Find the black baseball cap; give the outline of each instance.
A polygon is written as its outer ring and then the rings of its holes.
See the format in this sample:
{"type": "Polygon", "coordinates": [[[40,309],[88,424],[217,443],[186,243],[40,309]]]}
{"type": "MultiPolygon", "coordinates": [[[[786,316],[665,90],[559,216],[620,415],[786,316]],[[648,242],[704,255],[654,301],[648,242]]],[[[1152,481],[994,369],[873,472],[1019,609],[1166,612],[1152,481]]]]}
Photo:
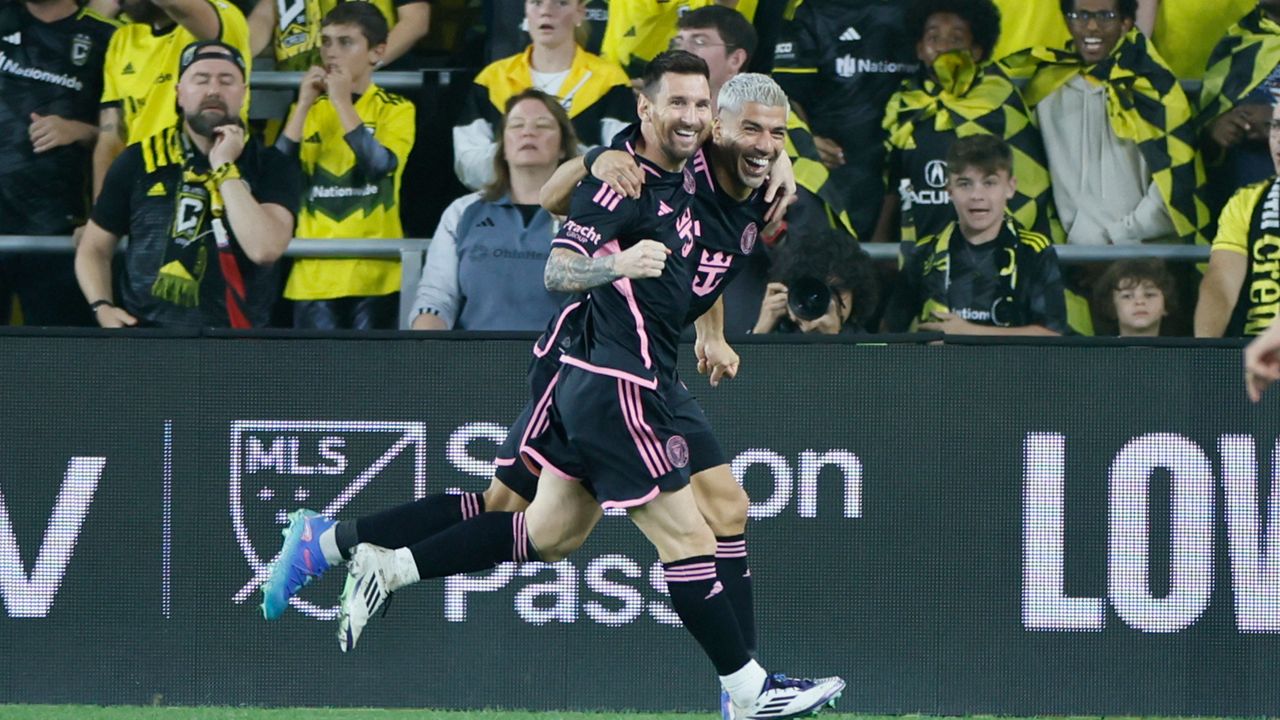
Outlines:
{"type": "Polygon", "coordinates": [[[247,79],[246,65],[242,53],[235,47],[217,40],[203,40],[188,44],[181,53],[179,67],[179,79],[186,72],[189,67],[200,60],[209,59],[220,59],[229,61],[236,65],[241,72],[243,78],[247,79]]]}

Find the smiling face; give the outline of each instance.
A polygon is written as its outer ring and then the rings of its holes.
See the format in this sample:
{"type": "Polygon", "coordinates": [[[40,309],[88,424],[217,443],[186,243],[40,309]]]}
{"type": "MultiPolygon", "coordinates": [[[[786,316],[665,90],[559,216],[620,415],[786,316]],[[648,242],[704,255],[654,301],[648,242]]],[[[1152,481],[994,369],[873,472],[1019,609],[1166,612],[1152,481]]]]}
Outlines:
{"type": "Polygon", "coordinates": [[[1118,0],[1075,0],[1074,11],[1067,14],[1067,24],[1075,44],[1076,51],[1087,64],[1094,64],[1106,58],[1116,46],[1120,40],[1133,26],[1133,19],[1120,16],[1118,0]]]}
{"type": "Polygon", "coordinates": [[[767,179],[773,163],[782,151],[786,140],[787,108],[747,101],[740,111],[735,112],[722,107],[713,126],[713,137],[720,162],[733,169],[733,177],[741,186],[730,194],[739,195],[761,187],[767,179]]]}
{"type": "Polygon", "coordinates": [[[1167,313],[1163,291],[1153,281],[1146,279],[1138,280],[1128,278],[1121,280],[1112,294],[1120,335],[1137,335],[1157,331],[1161,322],[1167,313]]]}
{"type": "Polygon", "coordinates": [[[647,142],[655,142],[669,164],[679,165],[692,156],[704,140],[711,122],[711,99],[708,79],[702,75],[668,72],[662,76],[651,98],[643,92],[638,96],[638,113],[647,142]]]}
{"type": "Polygon", "coordinates": [[[557,47],[567,43],[575,42],[574,33],[576,27],[585,19],[585,3],[579,0],[525,0],[525,16],[529,35],[535,44],[550,47],[557,47]]]}
{"type": "Polygon", "coordinates": [[[507,115],[504,131],[504,158],[511,168],[556,167],[562,159],[561,154],[562,137],[559,125],[555,117],[542,101],[534,99],[526,99],[515,104],[507,115]]]}
{"type": "Polygon", "coordinates": [[[982,170],[974,165],[951,170],[948,186],[959,220],[959,225],[965,237],[974,242],[990,240],[998,234],[1008,203],[1016,193],[1016,182],[1007,169],[982,170]]]}

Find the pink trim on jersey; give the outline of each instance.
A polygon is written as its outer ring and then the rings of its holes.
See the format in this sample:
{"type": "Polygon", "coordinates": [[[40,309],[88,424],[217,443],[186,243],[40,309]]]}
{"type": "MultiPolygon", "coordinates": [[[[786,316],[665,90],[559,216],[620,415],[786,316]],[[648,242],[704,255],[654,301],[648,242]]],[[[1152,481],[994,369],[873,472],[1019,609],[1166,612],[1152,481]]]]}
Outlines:
{"type": "Polygon", "coordinates": [[[655,486],[651,491],[642,497],[630,500],[618,501],[606,501],[601,503],[602,509],[628,508],[635,507],[646,504],[656,498],[660,492],[659,488],[655,486]]]}
{"type": "Polygon", "coordinates": [[[555,339],[558,337],[563,324],[569,315],[581,305],[581,301],[570,304],[565,307],[558,318],[551,333],[547,338],[546,346],[540,349],[536,341],[533,350],[533,354],[540,358],[545,356],[555,344],[555,339]]]}
{"type": "MultiPolygon", "coordinates": [[[[548,384],[542,396],[535,405],[520,442],[522,455],[524,446],[541,432],[549,422],[548,409],[552,401],[552,394],[559,377],[558,371],[548,384]],[[539,424],[544,427],[538,428],[539,424]]],[[[540,473],[540,468],[529,467],[536,474],[540,473]]]]}
{"type": "Polygon", "coordinates": [[[628,388],[634,388],[634,385],[626,384],[618,379],[617,384],[619,401],[622,411],[624,422],[640,456],[651,476],[656,478],[664,474],[646,438],[638,429],[633,417],[635,413],[628,388]]]}
{"type": "Polygon", "coordinates": [[[591,254],[584,246],[574,241],[564,238],[556,238],[551,242],[552,246],[561,245],[567,246],[571,249],[583,255],[590,256],[591,254]]]}
{"type": "Polygon", "coordinates": [[[567,355],[562,355],[560,361],[565,364],[570,365],[591,373],[613,377],[652,390],[656,390],[658,386],[657,379],[647,380],[621,370],[599,366],[587,362],[567,355]]]}
{"type": "Polygon", "coordinates": [[[592,198],[592,201],[611,212],[615,210],[623,197],[616,192],[609,186],[605,183],[592,198]]]}
{"type": "MultiPolygon", "coordinates": [[[[561,478],[570,481],[582,483],[582,479],[565,472],[549,461],[534,449],[528,446],[521,446],[521,455],[527,455],[538,464],[530,467],[540,476],[542,468],[550,469],[555,474],[561,478]]],[[[527,459],[525,465],[530,465],[527,459]]]]}
{"type": "Polygon", "coordinates": [[[494,458],[493,463],[498,466],[504,467],[508,467],[514,465],[517,459],[513,458],[494,458]]]}
{"type": "Polygon", "coordinates": [[[645,321],[634,295],[634,289],[630,278],[621,277],[611,283],[624,297],[635,322],[635,326],[639,341],[640,354],[645,368],[652,368],[652,361],[649,350],[649,341],[645,327],[645,321]]]}
{"type": "Polygon", "coordinates": [[[716,186],[715,182],[705,155],[705,150],[700,148],[694,157],[693,162],[694,171],[703,173],[711,189],[714,190],[716,186]]]}
{"type": "Polygon", "coordinates": [[[643,417],[643,406],[639,387],[619,380],[618,387],[625,422],[638,448],[645,457],[651,474],[655,479],[670,472],[672,468],[662,444],[643,417]]]}

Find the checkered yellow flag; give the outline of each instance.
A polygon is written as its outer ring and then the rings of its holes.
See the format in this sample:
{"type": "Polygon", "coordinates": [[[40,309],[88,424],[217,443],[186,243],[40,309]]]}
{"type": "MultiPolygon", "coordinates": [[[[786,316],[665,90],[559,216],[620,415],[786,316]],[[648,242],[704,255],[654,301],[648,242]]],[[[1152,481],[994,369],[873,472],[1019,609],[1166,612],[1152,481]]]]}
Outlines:
{"type": "Polygon", "coordinates": [[[1017,192],[1009,204],[1009,211],[1022,226],[1060,243],[1065,241],[1065,234],[1053,207],[1051,183],[1042,138],[1029,110],[1012,82],[998,65],[976,66],[969,53],[951,52],[940,56],[933,66],[937,77],[907,79],[888,104],[883,125],[888,134],[886,152],[888,156],[916,148],[916,129],[929,122],[936,133],[951,133],[956,138],[985,134],[1001,137],[1013,150],[1017,192]]]}
{"type": "Polygon", "coordinates": [[[1108,117],[1115,136],[1134,142],[1148,164],[1180,239],[1184,242],[1208,243],[1207,229],[1211,221],[1210,213],[1201,195],[1205,179],[1203,162],[1197,150],[1195,126],[1190,103],[1173,73],[1149,47],[1147,39],[1134,28],[1124,36],[1106,59],[1087,67],[1073,50],[1033,48],[1016,53],[1002,61],[1011,76],[1028,78],[1023,94],[1029,106],[1033,107],[1079,73],[1106,87],[1108,117]]]}
{"type": "Polygon", "coordinates": [[[1220,115],[1231,110],[1262,84],[1280,64],[1280,25],[1266,16],[1260,8],[1255,8],[1228,31],[1215,47],[1210,57],[1199,100],[1197,121],[1201,129],[1220,115]]]}

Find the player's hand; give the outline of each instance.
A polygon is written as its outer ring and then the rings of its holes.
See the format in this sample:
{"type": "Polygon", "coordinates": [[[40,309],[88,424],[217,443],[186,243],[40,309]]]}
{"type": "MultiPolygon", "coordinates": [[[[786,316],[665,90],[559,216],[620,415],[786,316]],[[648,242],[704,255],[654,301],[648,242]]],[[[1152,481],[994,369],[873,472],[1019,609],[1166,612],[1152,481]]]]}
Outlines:
{"type": "Polygon", "coordinates": [[[133,327],[137,326],[138,322],[136,318],[123,309],[115,306],[101,305],[94,312],[95,318],[99,325],[104,328],[114,328],[133,327]]]}
{"type": "Polygon", "coordinates": [[[592,165],[592,175],[606,184],[616,192],[628,198],[639,198],[644,182],[644,173],[637,164],[633,156],[626,152],[618,150],[608,150],[600,155],[592,165]]]}
{"type": "Polygon", "coordinates": [[[844,152],[841,146],[833,140],[815,135],[813,138],[820,157],[821,162],[829,169],[835,169],[845,164],[844,152]]]}
{"type": "Polygon", "coordinates": [[[634,279],[655,278],[661,275],[665,266],[665,262],[671,251],[660,242],[649,239],[640,241],[631,247],[615,256],[613,268],[620,276],[634,279]]]}
{"type": "Polygon", "coordinates": [[[793,167],[789,157],[783,151],[775,160],[771,169],[764,196],[764,200],[770,203],[770,207],[764,218],[767,224],[781,219],[787,207],[796,201],[798,191],[793,167]]]}
{"type": "Polygon", "coordinates": [[[1229,149],[1242,141],[1250,131],[1251,125],[1243,112],[1237,107],[1217,117],[1209,125],[1209,136],[1212,141],[1224,150],[1229,149]]]}
{"type": "Polygon", "coordinates": [[[210,166],[216,168],[228,163],[234,163],[240,156],[246,144],[245,130],[237,123],[218,126],[213,129],[214,141],[208,155],[210,166]]]}
{"type": "Polygon", "coordinates": [[[1280,378],[1280,325],[1273,323],[1265,332],[1254,339],[1245,349],[1244,356],[1245,386],[1249,399],[1253,402],[1259,402],[1265,390],[1274,382],[1280,378]]]}
{"type": "Polygon", "coordinates": [[[28,130],[29,137],[35,153],[43,153],[61,146],[69,145],[81,139],[75,125],[72,121],[53,115],[40,115],[36,113],[30,113],[31,123],[28,130]]]}
{"type": "Polygon", "coordinates": [[[707,341],[700,338],[695,344],[695,354],[697,358],[697,369],[700,374],[709,376],[709,384],[713,387],[717,387],[722,378],[732,379],[737,375],[740,359],[738,355],[723,338],[707,341]]]}
{"type": "Polygon", "coordinates": [[[976,325],[950,312],[935,310],[933,314],[935,321],[919,323],[917,327],[919,331],[928,332],[940,332],[945,334],[966,335],[975,335],[976,325]]]}
{"type": "Polygon", "coordinates": [[[778,282],[770,282],[766,287],[757,322],[753,330],[753,334],[766,334],[772,332],[781,318],[787,315],[787,305],[788,289],[786,285],[778,282]]]}
{"type": "Polygon", "coordinates": [[[326,91],[326,73],[324,67],[312,66],[305,73],[299,87],[299,105],[308,107],[314,104],[319,95],[326,91]]]}
{"type": "Polygon", "coordinates": [[[343,66],[333,65],[326,69],[325,78],[325,85],[331,101],[336,99],[340,102],[350,102],[352,95],[352,80],[350,74],[343,66]]]}

